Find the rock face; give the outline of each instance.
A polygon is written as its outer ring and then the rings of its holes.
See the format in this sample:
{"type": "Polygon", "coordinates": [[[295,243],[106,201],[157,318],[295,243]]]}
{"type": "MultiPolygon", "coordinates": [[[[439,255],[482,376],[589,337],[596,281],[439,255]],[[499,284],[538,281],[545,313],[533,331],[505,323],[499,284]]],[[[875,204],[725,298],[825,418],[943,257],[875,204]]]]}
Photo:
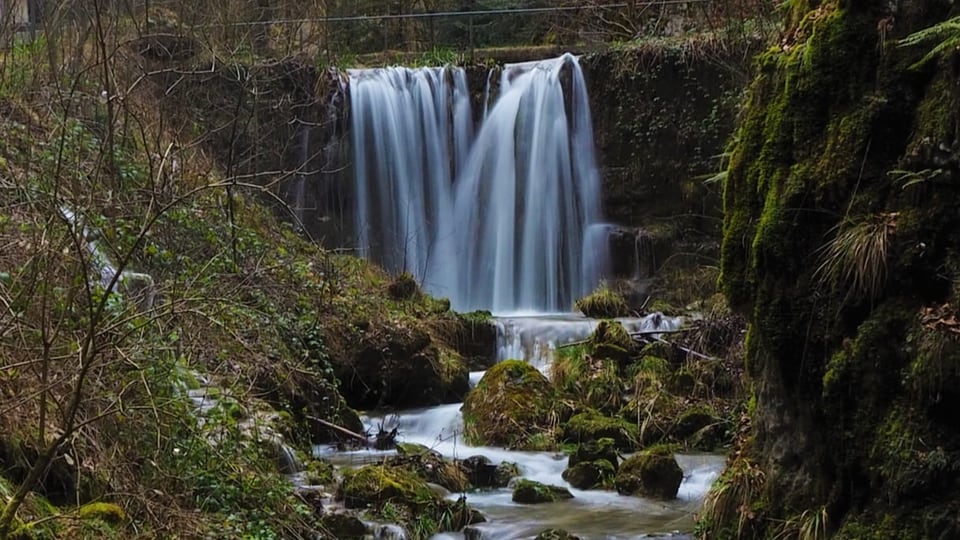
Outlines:
{"type": "Polygon", "coordinates": [[[487,371],[475,389],[468,394],[462,409],[467,440],[473,445],[496,445],[511,448],[525,448],[531,444],[531,439],[549,430],[549,416],[552,406],[552,390],[549,382],[534,366],[518,360],[509,360],[500,363],[487,371]]]}
{"type": "Polygon", "coordinates": [[[522,479],[515,486],[512,496],[514,502],[525,504],[534,504],[552,502],[573,498],[573,495],[565,488],[559,486],[547,485],[538,482],[522,479]]]}
{"type": "Polygon", "coordinates": [[[733,48],[717,42],[691,45],[710,52],[703,56],[688,54],[686,45],[659,47],[653,46],[588,54],[580,61],[585,71],[595,124],[596,144],[603,171],[604,214],[612,221],[628,225],[640,225],[639,220],[650,217],[710,212],[718,215],[720,190],[704,184],[697,176],[718,171],[720,167],[715,157],[722,153],[734,125],[740,96],[749,79],[750,52],[744,53],[744,43],[733,48]]]}
{"type": "Polygon", "coordinates": [[[662,499],[675,499],[683,477],[683,473],[669,448],[658,447],[628,458],[620,467],[615,480],[615,485],[618,492],[625,495],[639,495],[662,499]]]}
{"type": "Polygon", "coordinates": [[[457,354],[438,345],[423,328],[413,327],[410,323],[384,323],[368,330],[360,330],[360,340],[352,356],[333,359],[335,372],[341,383],[341,392],[351,406],[363,409],[386,405],[401,407],[412,407],[460,401],[469,389],[469,375],[466,364],[457,354]]]}
{"type": "Polygon", "coordinates": [[[792,2],[784,39],[757,59],[758,72],[750,90],[726,177],[721,285],[731,305],[750,320],[746,356],[756,406],[738,460],[730,466],[707,507],[723,509],[704,515],[705,534],[716,538],[740,530],[749,538],[781,534],[780,525],[802,516],[826,516],[835,538],[960,538],[956,487],[960,477],[960,428],[955,411],[960,410],[960,348],[954,334],[960,295],[958,253],[960,248],[958,116],[960,93],[955,31],[929,32],[913,46],[896,46],[897,40],[956,16],[956,9],[934,0],[830,2],[792,2]]]}

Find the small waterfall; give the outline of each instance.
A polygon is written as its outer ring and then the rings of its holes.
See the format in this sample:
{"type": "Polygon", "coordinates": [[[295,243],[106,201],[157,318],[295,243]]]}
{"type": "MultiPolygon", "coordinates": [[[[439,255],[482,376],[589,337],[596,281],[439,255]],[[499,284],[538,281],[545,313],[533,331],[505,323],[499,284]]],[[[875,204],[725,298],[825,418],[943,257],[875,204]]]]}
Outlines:
{"type": "Polygon", "coordinates": [[[306,125],[299,125],[299,140],[297,149],[299,169],[295,175],[291,194],[293,201],[291,208],[295,215],[299,223],[303,223],[305,218],[307,182],[309,178],[309,172],[311,167],[310,144],[310,126],[306,125]]]}
{"type": "Polygon", "coordinates": [[[410,271],[434,295],[449,297],[455,310],[489,309],[498,312],[534,311],[569,312],[575,299],[590,292],[598,282],[608,254],[605,242],[588,241],[590,227],[601,222],[599,179],[595,160],[590,110],[583,73],[575,56],[567,55],[552,60],[508,65],[503,68],[498,93],[473,140],[472,119],[465,71],[452,68],[350,70],[350,92],[357,201],[356,217],[360,252],[393,272],[410,271]]]}

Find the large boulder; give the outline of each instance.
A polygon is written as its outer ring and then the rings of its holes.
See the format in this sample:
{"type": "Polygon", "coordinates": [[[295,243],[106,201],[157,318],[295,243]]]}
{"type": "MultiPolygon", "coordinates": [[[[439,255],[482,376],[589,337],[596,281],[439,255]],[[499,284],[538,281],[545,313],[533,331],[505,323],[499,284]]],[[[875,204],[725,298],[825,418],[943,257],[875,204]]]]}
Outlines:
{"type": "Polygon", "coordinates": [[[574,488],[586,490],[609,485],[615,474],[616,470],[613,464],[606,460],[597,460],[595,461],[578,463],[566,469],[562,474],[562,478],[573,486],[574,488]]]}
{"type": "Polygon", "coordinates": [[[591,441],[580,444],[570,456],[567,469],[563,472],[562,477],[574,487],[578,489],[589,489],[611,485],[616,474],[619,462],[619,457],[613,439],[603,438],[598,441],[591,441]]]}
{"type": "Polygon", "coordinates": [[[638,495],[667,500],[675,498],[683,477],[683,473],[676,460],[671,449],[666,446],[657,446],[630,457],[621,464],[615,479],[615,486],[618,492],[625,495],[638,495]]]}
{"type": "Polygon", "coordinates": [[[345,471],[342,482],[337,493],[337,499],[343,501],[345,508],[364,508],[371,507],[380,508],[384,503],[391,502],[402,505],[415,505],[422,501],[427,501],[439,498],[423,479],[419,478],[414,472],[402,467],[379,465],[367,465],[358,469],[345,471]]]}
{"type": "Polygon", "coordinates": [[[459,464],[465,472],[470,485],[475,488],[499,488],[506,487],[511,479],[520,475],[519,469],[515,463],[505,462],[495,465],[485,456],[477,455],[466,458],[459,464]]]}
{"type": "Polygon", "coordinates": [[[396,407],[416,407],[461,401],[469,388],[469,373],[466,363],[459,354],[447,347],[435,343],[426,329],[409,321],[391,321],[381,324],[357,329],[358,342],[344,348],[351,353],[332,359],[335,373],[341,384],[341,392],[352,408],[367,409],[389,406],[396,407]]]}
{"type": "Polygon", "coordinates": [[[552,389],[548,380],[534,367],[520,360],[508,360],[498,364],[487,371],[475,389],[468,394],[462,409],[466,437],[469,444],[503,446],[509,448],[533,448],[542,442],[545,433],[549,433],[552,404],[552,389]]]}
{"type": "Polygon", "coordinates": [[[544,484],[530,480],[522,479],[515,485],[512,497],[512,501],[523,504],[534,504],[552,502],[573,498],[573,495],[565,488],[558,486],[544,484]]]}

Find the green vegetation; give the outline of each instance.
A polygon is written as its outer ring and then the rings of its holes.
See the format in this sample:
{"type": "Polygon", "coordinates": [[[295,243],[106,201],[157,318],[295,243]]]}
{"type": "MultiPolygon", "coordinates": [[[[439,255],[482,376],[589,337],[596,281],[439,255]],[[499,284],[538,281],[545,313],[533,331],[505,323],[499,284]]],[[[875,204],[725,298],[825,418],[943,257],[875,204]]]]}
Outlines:
{"type": "Polygon", "coordinates": [[[609,288],[605,285],[601,285],[599,288],[589,295],[576,301],[575,308],[588,317],[606,319],[610,318],[623,317],[629,315],[629,309],[623,297],[609,288]]]}
{"type": "Polygon", "coordinates": [[[732,308],[749,319],[745,362],[753,388],[736,454],[708,498],[699,531],[707,538],[805,537],[921,538],[928,534],[960,534],[946,484],[957,481],[956,460],[938,449],[956,447],[960,434],[942,413],[957,404],[956,392],[935,390],[958,386],[956,372],[932,357],[952,358],[951,320],[955,315],[956,239],[948,232],[958,225],[954,210],[959,192],[931,171],[958,170],[953,148],[958,126],[953,105],[957,102],[956,72],[947,60],[951,54],[937,45],[953,40],[951,12],[932,9],[933,2],[919,2],[924,14],[895,28],[898,35],[914,33],[906,44],[933,43],[933,57],[920,47],[887,47],[892,21],[878,3],[790,2],[787,28],[781,42],[758,57],[756,74],[733,146],[724,191],[724,238],[721,250],[721,286],[732,308]]]}

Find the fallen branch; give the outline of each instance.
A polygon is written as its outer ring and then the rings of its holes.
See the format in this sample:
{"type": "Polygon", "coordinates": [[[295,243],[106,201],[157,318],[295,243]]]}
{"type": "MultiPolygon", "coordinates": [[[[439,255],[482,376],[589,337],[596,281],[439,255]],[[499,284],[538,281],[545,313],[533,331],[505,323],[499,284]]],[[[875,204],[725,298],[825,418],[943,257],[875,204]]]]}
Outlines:
{"type": "Polygon", "coordinates": [[[368,438],[364,435],[359,434],[325,420],[311,416],[307,416],[308,419],[319,423],[324,426],[344,434],[362,441],[366,444],[368,444],[368,438]]]}

